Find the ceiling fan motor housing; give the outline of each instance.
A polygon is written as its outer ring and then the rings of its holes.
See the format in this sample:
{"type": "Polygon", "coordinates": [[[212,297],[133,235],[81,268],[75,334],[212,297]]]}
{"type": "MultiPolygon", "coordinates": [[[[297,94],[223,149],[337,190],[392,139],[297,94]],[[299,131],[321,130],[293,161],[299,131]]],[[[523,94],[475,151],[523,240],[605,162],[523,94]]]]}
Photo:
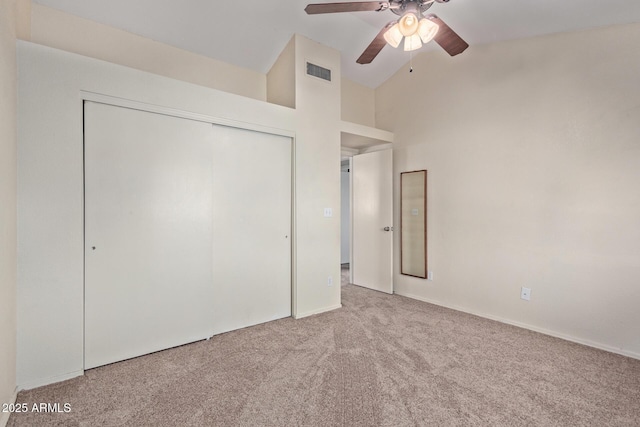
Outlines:
{"type": "MultiPolygon", "coordinates": [[[[389,9],[395,14],[401,16],[409,12],[413,13],[419,17],[433,5],[434,1],[432,0],[393,0],[389,2],[390,6],[389,9]]],[[[442,1],[446,2],[450,0],[442,0],[442,1]]],[[[440,2],[441,0],[434,0],[440,2]]]]}

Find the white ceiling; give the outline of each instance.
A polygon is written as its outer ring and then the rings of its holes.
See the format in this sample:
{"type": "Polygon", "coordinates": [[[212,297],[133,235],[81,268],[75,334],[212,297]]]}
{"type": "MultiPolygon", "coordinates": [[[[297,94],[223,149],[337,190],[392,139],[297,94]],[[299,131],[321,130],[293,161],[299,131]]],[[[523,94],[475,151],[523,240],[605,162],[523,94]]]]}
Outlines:
{"type": "MultiPolygon", "coordinates": [[[[294,32],[341,51],[342,73],[345,77],[373,88],[377,87],[409,60],[408,54],[387,46],[370,65],[360,65],[355,62],[383,25],[397,17],[391,11],[306,15],[304,8],[308,2],[323,3],[322,0],[33,0],[38,3],[187,50],[264,73],[268,71],[294,32]]],[[[436,3],[428,12],[435,13],[471,45],[469,49],[481,44],[623,23],[640,22],[640,0],[451,0],[450,3],[436,3]]],[[[432,43],[420,50],[437,49],[446,55],[437,45],[432,43]]]]}

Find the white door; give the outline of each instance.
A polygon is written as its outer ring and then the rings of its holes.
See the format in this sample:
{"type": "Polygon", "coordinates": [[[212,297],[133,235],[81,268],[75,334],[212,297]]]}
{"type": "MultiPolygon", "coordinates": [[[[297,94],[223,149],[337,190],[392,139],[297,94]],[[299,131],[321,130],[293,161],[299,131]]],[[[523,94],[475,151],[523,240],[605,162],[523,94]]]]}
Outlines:
{"type": "Polygon", "coordinates": [[[213,126],[214,144],[213,274],[216,281],[214,305],[215,327],[214,332],[219,333],[290,316],[292,312],[291,305],[291,209],[291,160],[292,142],[290,138],[221,126],[213,126]]]}
{"type": "Polygon", "coordinates": [[[352,278],[353,284],[388,293],[393,293],[392,272],[393,256],[393,216],[392,193],[392,150],[384,150],[353,156],[352,161],[352,215],[353,220],[352,225],[353,246],[352,251],[352,278]]]}
{"type": "Polygon", "coordinates": [[[94,367],[202,339],[215,334],[291,315],[291,139],[130,109],[86,102],[85,111],[85,370],[94,367]]]}
{"type": "Polygon", "coordinates": [[[211,262],[212,258],[213,177],[212,160],[213,152],[211,124],[89,102],[85,102],[85,370],[94,367],[202,339],[212,335],[211,309],[214,296],[211,262]]]}

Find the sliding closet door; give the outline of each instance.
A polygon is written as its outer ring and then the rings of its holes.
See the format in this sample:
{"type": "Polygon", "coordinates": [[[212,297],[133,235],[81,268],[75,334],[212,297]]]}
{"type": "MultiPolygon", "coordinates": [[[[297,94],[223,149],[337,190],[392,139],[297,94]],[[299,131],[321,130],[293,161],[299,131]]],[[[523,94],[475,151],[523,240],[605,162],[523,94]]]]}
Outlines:
{"type": "Polygon", "coordinates": [[[119,107],[87,102],[85,109],[85,369],[90,368],[202,339],[211,335],[291,316],[291,138],[238,129],[119,107]]]}
{"type": "Polygon", "coordinates": [[[289,316],[291,316],[291,157],[292,143],[291,138],[214,125],[213,236],[213,274],[216,282],[214,304],[215,334],[289,316]]]}
{"type": "Polygon", "coordinates": [[[212,333],[212,307],[215,296],[212,272],[213,176],[213,149],[211,124],[123,108],[87,102],[85,110],[85,369],[133,357],[205,338],[212,333]]]}

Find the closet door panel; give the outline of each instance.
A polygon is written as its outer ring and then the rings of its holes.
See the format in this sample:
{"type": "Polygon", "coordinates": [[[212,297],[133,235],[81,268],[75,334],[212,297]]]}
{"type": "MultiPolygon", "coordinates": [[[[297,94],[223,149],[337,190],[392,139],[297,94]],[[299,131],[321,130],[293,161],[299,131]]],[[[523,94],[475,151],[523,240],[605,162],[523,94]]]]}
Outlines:
{"type": "Polygon", "coordinates": [[[213,150],[211,124],[102,104],[85,102],[85,369],[95,367],[205,338],[212,333],[212,310],[214,294],[212,270],[213,172],[213,150]]]}
{"type": "Polygon", "coordinates": [[[214,145],[213,273],[216,281],[214,305],[215,332],[219,333],[290,316],[291,312],[291,159],[292,142],[291,138],[228,127],[213,125],[214,145]]]}

